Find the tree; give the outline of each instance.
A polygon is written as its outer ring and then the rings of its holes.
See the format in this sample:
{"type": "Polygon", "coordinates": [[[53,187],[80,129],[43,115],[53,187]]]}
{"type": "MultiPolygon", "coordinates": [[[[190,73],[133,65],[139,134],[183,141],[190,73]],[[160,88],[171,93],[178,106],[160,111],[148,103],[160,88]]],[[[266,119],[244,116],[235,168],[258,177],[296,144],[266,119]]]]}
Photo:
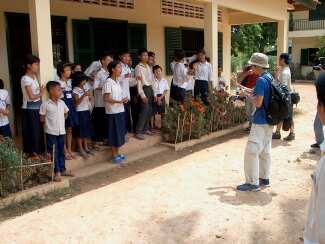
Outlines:
{"type": "Polygon", "coordinates": [[[320,45],[318,53],[317,52],[318,57],[325,57],[325,35],[321,37],[320,38],[320,45]]]}

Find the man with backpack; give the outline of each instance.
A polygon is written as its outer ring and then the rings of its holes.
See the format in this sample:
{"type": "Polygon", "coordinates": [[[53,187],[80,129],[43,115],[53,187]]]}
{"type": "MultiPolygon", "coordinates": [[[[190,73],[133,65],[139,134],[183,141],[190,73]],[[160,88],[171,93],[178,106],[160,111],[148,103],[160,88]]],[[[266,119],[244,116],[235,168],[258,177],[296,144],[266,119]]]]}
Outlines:
{"type": "Polygon", "coordinates": [[[268,110],[271,91],[271,87],[270,82],[272,82],[273,78],[267,71],[269,67],[267,56],[261,53],[254,53],[248,62],[252,67],[254,73],[260,77],[256,80],[256,85],[252,93],[252,98],[253,104],[256,108],[253,118],[253,122],[246,148],[244,162],[244,166],[246,183],[238,186],[236,190],[243,191],[258,191],[261,186],[269,186],[269,180],[271,164],[271,152],[272,134],[273,126],[269,124],[267,116],[268,116],[268,110]]]}

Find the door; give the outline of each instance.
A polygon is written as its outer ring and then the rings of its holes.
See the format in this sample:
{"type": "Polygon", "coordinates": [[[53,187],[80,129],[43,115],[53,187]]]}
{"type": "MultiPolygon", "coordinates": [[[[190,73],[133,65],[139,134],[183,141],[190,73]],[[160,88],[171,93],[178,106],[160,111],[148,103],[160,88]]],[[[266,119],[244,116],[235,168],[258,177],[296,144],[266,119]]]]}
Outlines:
{"type": "Polygon", "coordinates": [[[147,36],[146,25],[144,24],[135,24],[129,23],[128,26],[128,49],[132,58],[133,66],[137,65],[139,62],[138,54],[138,50],[142,48],[147,48],[147,36]]]}

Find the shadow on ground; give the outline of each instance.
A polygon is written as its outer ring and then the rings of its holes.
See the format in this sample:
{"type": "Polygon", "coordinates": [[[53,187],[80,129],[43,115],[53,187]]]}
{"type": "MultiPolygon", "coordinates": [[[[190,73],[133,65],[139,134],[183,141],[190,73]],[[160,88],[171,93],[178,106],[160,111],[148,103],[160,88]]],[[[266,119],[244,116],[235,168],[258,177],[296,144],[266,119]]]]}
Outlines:
{"type": "Polygon", "coordinates": [[[223,203],[237,206],[239,205],[260,206],[265,206],[272,202],[273,197],[275,197],[278,195],[276,193],[263,191],[264,190],[257,192],[240,192],[235,189],[236,188],[230,187],[212,187],[206,189],[210,192],[207,194],[217,196],[219,201],[223,203]]]}

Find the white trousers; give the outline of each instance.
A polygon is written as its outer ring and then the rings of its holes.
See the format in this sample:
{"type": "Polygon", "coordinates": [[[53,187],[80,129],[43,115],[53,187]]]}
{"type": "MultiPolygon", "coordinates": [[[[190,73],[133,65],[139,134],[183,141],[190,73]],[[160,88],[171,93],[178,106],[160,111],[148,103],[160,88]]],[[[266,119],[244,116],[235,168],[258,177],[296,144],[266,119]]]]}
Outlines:
{"type": "Polygon", "coordinates": [[[259,178],[264,179],[269,179],[270,175],[271,167],[271,156],[272,138],[273,126],[267,125],[263,125],[253,124],[250,133],[246,147],[244,161],[244,168],[245,172],[246,182],[255,185],[259,185],[259,178]]]}

